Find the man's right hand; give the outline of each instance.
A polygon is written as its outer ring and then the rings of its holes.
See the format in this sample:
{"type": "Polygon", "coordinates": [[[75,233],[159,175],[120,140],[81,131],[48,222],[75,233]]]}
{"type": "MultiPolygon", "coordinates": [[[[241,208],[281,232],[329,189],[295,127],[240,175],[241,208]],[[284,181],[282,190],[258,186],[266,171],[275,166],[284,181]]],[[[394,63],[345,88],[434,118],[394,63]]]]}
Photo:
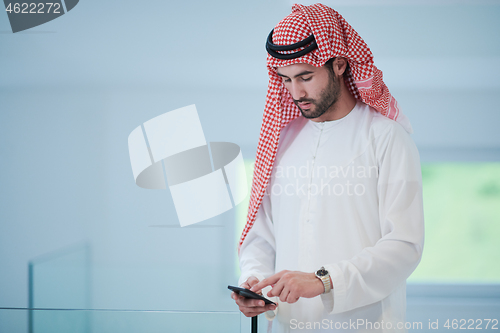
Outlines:
{"type": "MultiPolygon", "coordinates": [[[[277,309],[275,305],[271,304],[266,305],[264,301],[255,299],[250,299],[239,295],[232,291],[231,296],[239,307],[240,311],[247,317],[253,317],[258,315],[267,311],[273,310],[277,309]]],[[[249,289],[260,281],[257,278],[252,276],[246,280],[240,287],[249,289]]]]}

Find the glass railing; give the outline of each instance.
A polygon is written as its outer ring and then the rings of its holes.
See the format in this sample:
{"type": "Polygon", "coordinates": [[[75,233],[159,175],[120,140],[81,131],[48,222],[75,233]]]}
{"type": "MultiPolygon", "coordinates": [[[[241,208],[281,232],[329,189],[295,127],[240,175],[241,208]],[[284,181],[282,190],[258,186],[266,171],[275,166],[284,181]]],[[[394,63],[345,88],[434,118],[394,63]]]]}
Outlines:
{"type": "MultiPolygon", "coordinates": [[[[29,302],[28,308],[0,307],[0,332],[19,333],[67,333],[141,332],[252,332],[251,319],[243,316],[230,298],[230,292],[219,282],[225,279],[219,274],[212,274],[217,271],[235,273],[230,267],[220,266],[198,265],[197,269],[203,273],[204,280],[196,280],[199,285],[193,285],[191,280],[178,272],[188,272],[192,269],[188,263],[177,263],[152,271],[145,269],[139,271],[129,266],[115,267],[97,265],[92,262],[91,247],[88,243],[81,244],[55,251],[31,260],[28,266],[28,296],[29,302]],[[122,287],[109,291],[121,283],[115,277],[125,275],[130,278],[134,274],[142,274],[164,282],[155,281],[150,287],[140,283],[130,287],[127,294],[112,298],[110,295],[118,296],[117,290],[127,290],[122,287]],[[141,298],[136,294],[141,285],[144,292],[141,298]],[[107,288],[96,287],[99,283],[107,288]],[[105,283],[112,278],[113,282],[105,283]]],[[[261,332],[266,331],[267,321],[262,315],[258,325],[261,332]]]]}
{"type": "Polygon", "coordinates": [[[83,309],[87,309],[91,308],[90,300],[91,296],[90,282],[91,278],[90,273],[91,269],[90,248],[87,243],[63,249],[39,257],[29,262],[28,270],[29,294],[29,308],[83,309]]]}
{"type": "Polygon", "coordinates": [[[231,311],[198,312],[194,311],[178,311],[110,310],[57,309],[40,309],[0,308],[0,319],[3,329],[7,333],[27,332],[32,333],[143,333],[163,332],[190,333],[196,332],[211,333],[218,333],[251,332],[245,328],[246,323],[242,323],[243,320],[239,312],[231,311]]]}

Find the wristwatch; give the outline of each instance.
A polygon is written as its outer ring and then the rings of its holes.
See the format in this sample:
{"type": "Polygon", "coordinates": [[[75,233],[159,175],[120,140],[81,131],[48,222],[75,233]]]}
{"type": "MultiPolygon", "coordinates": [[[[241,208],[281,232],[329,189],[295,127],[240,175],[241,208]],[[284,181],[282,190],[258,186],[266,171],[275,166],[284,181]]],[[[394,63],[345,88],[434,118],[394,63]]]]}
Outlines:
{"type": "Polygon", "coordinates": [[[323,294],[325,294],[331,291],[330,275],[328,271],[323,267],[320,268],[320,269],[315,272],[315,276],[321,280],[324,286],[325,291],[324,292],[323,294]]]}

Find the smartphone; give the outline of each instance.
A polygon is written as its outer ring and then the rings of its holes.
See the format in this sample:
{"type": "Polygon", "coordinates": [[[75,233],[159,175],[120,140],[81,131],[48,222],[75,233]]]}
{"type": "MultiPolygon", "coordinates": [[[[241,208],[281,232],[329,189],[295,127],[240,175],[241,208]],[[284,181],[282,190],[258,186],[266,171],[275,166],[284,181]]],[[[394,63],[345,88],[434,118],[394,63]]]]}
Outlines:
{"type": "Polygon", "coordinates": [[[244,297],[254,299],[262,300],[267,304],[271,304],[275,305],[277,304],[268,299],[248,289],[239,287],[231,286],[229,284],[228,289],[229,289],[238,294],[244,297]]]}

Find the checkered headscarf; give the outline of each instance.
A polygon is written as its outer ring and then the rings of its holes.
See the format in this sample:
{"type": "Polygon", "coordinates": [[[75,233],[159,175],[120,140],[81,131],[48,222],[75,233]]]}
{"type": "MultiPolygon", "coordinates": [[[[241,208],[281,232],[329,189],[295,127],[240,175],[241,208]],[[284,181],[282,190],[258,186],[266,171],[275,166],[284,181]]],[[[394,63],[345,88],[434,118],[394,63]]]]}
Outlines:
{"type": "MultiPolygon", "coordinates": [[[[277,74],[276,68],[298,63],[305,63],[318,67],[323,66],[329,59],[339,56],[346,58],[349,64],[345,82],[352,95],[357,99],[369,105],[385,116],[398,122],[411,134],[411,126],[408,120],[400,111],[397,103],[382,80],[382,73],[373,63],[373,56],[369,48],[363,40],[338,12],[322,4],[307,6],[296,4],[292,8],[292,13],[283,19],[274,29],[272,41],[276,45],[290,45],[303,40],[313,34],[318,47],[314,50],[298,58],[285,60],[275,58],[268,54],[267,59],[267,64],[269,75],[269,82],[263,119],[257,151],[253,177],[247,222],[240,239],[239,249],[253,225],[271,175],[278,145],[281,129],[301,114],[290,93],[285,89],[281,79],[277,74]]],[[[292,51],[283,51],[284,54],[302,50],[307,46],[292,51]]]]}

